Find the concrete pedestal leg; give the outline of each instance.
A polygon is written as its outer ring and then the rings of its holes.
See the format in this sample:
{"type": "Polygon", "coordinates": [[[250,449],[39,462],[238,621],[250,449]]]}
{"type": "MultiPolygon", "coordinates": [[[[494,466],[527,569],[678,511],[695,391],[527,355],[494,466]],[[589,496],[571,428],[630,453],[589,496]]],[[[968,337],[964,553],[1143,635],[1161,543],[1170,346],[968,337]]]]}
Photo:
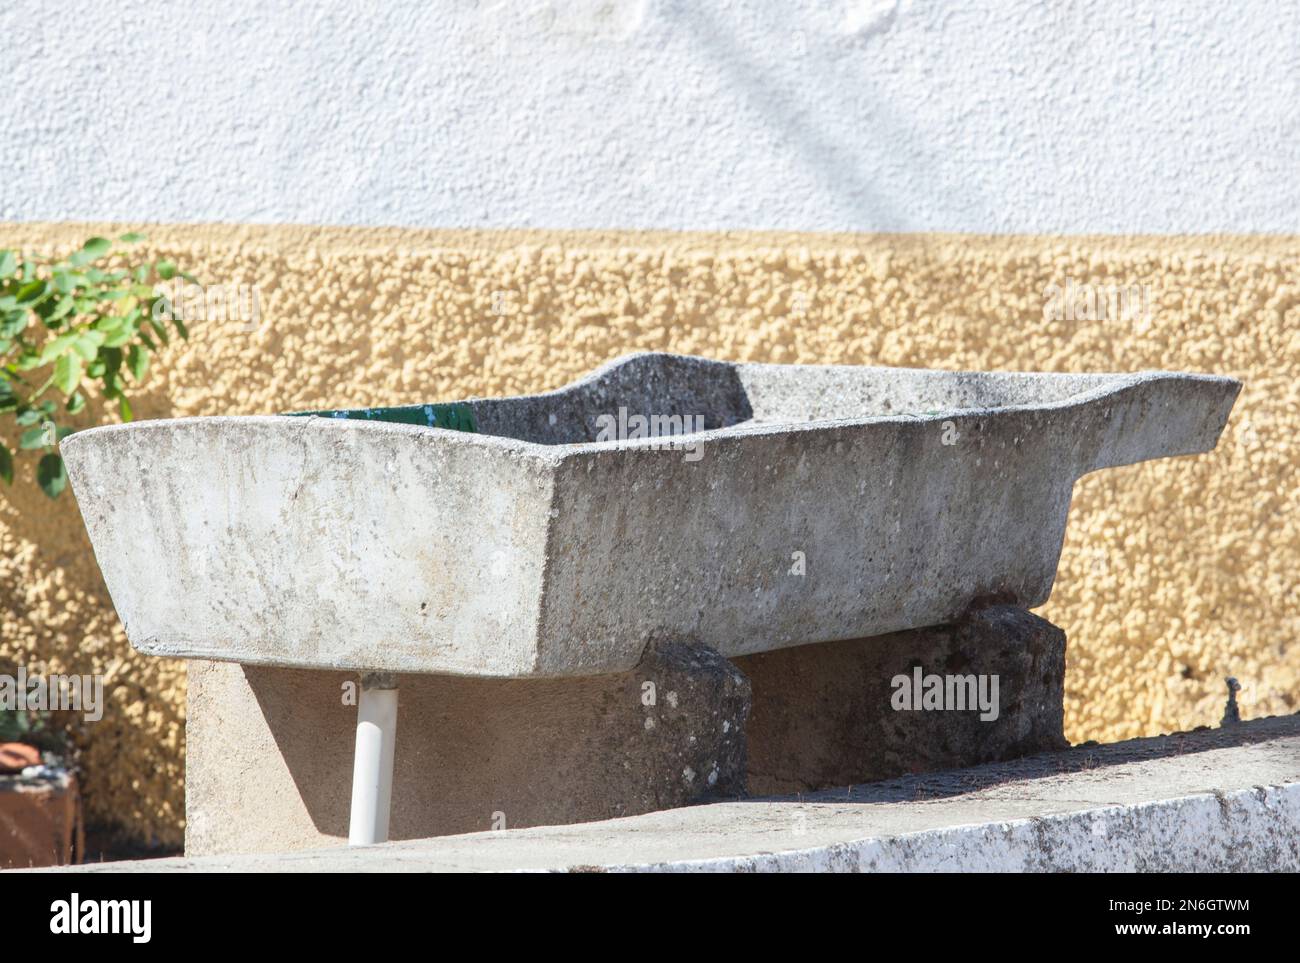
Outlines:
{"type": "Polygon", "coordinates": [[[349,835],[349,845],[367,845],[387,841],[389,832],[398,698],[395,677],[384,673],[371,673],[363,675],[358,705],[349,835]]]}

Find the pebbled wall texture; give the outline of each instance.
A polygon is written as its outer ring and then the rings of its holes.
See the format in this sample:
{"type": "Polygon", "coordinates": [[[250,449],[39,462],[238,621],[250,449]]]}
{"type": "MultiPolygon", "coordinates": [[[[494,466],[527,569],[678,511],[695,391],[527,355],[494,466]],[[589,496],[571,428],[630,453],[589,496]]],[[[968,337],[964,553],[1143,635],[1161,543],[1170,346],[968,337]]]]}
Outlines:
{"type": "MultiPolygon", "coordinates": [[[[1230,374],[1246,383],[1218,448],[1210,455],[1153,462],[1085,477],[1077,486],[1056,590],[1040,613],[1067,632],[1066,734],[1072,741],[1121,739],[1219,723],[1229,674],[1241,679],[1244,718],[1300,710],[1300,488],[1300,238],[1137,238],[524,232],[187,225],[146,227],[149,252],[173,258],[208,284],[253,284],[261,291],[258,321],[194,320],[192,341],[166,350],[136,398],[136,417],[272,413],[298,409],[423,402],[551,389],[622,353],[651,348],[740,360],[1085,372],[1167,368],[1230,374]],[[1051,285],[1146,285],[1146,309],[1129,319],[1050,320],[1051,285]]],[[[71,497],[50,504],[30,480],[35,465],[24,459],[19,482],[0,499],[0,664],[16,661],[42,671],[107,672],[110,704],[104,720],[84,730],[88,812],[157,842],[178,844],[183,820],[184,665],[137,655],[125,643],[71,497]]],[[[0,224],[2,245],[62,253],[92,234],[114,234],[139,224],[0,224]]],[[[89,411],[85,424],[116,417],[89,411]]]]}

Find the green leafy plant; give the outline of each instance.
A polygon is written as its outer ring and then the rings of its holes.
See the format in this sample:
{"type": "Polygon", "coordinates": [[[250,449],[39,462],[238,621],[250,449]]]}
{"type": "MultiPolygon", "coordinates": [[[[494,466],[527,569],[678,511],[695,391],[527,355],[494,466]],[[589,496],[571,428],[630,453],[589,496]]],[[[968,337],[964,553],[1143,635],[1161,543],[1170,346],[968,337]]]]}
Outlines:
{"type": "MultiPolygon", "coordinates": [[[[10,702],[7,706],[4,700],[0,700],[0,743],[18,742],[34,746],[43,751],[56,754],[61,759],[69,756],[72,745],[68,738],[69,732],[70,713],[15,706],[10,702]]],[[[16,666],[6,660],[0,660],[0,677],[7,677],[11,682],[20,676],[16,666]]]]}
{"type": "MultiPolygon", "coordinates": [[[[12,485],[15,471],[15,450],[42,452],[35,466],[35,479],[47,496],[56,498],[66,486],[66,472],[56,446],[72,429],[59,422],[84,410],[90,390],[116,404],[123,422],[134,417],[126,392],[128,375],[136,386],[145,378],[151,355],[171,342],[168,323],[183,340],[189,333],[166,297],[155,289],[158,284],[179,277],[196,284],[197,280],[166,259],[130,265],[107,238],[91,237],[77,252],[61,260],[0,249],[0,429],[12,419],[13,447],[0,435],[0,479],[12,485]],[[61,401],[47,396],[53,389],[62,395],[61,401]]],[[[129,246],[143,240],[143,234],[121,234],[116,243],[129,246]]]]}
{"type": "Polygon", "coordinates": [[[53,720],[52,714],[47,711],[15,709],[0,711],[0,743],[9,742],[17,742],[29,744],[41,749],[59,753],[66,752],[67,747],[65,734],[53,720]]]}

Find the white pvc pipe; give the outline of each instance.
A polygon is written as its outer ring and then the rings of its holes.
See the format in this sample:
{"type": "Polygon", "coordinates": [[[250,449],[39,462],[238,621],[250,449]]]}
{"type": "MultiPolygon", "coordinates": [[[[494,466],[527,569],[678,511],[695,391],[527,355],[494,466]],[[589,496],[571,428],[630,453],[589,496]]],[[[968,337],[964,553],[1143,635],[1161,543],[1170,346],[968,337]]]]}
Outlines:
{"type": "Polygon", "coordinates": [[[375,674],[364,676],[359,696],[349,834],[349,845],[368,845],[386,841],[388,837],[397,714],[397,689],[391,676],[375,674]]]}

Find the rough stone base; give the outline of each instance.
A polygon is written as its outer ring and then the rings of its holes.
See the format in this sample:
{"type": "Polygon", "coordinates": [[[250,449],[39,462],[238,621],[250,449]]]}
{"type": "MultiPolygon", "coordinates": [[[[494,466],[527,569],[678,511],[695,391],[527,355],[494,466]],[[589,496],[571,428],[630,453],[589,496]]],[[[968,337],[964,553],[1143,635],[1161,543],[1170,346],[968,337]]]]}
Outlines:
{"type": "Polygon", "coordinates": [[[1016,606],[997,605],[975,611],[960,623],[863,639],[804,646],[734,659],[751,683],[753,704],[747,734],[749,760],[748,789],[753,794],[796,793],[940,769],[970,766],[1066,747],[1063,731],[1063,688],[1066,640],[1062,629],[1016,606]],[[894,676],[911,676],[918,665],[927,675],[998,675],[999,709],[996,721],[981,722],[979,710],[896,711],[891,704],[894,676]]]}
{"type": "MultiPolygon", "coordinates": [[[[400,676],[391,838],[399,840],[467,832],[615,818],[741,794],[745,775],[744,728],[749,709],[749,684],[727,661],[707,650],[671,643],[650,651],[637,669],[625,674],[554,680],[499,680],[436,676],[400,676]]],[[[190,663],[187,732],[186,855],[280,851],[338,844],[347,834],[356,708],[342,702],[343,687],[356,674],[268,668],[196,661],[190,663]]]]}
{"type": "MultiPolygon", "coordinates": [[[[797,793],[935,770],[976,765],[1063,747],[1064,632],[1018,607],[999,605],[975,611],[961,623],[859,640],[805,646],[726,661],[706,648],[661,644],[631,673],[570,679],[501,680],[419,675],[401,677],[391,836],[397,839],[616,818],[728,796],[797,793]],[[983,722],[978,710],[895,710],[893,677],[912,676],[917,666],[928,676],[998,676],[997,719],[983,722]]],[[[356,709],[341,698],[355,674],[191,662],[189,689],[186,852],[190,854],[284,851],[332,844],[346,837],[356,709]]]]}

